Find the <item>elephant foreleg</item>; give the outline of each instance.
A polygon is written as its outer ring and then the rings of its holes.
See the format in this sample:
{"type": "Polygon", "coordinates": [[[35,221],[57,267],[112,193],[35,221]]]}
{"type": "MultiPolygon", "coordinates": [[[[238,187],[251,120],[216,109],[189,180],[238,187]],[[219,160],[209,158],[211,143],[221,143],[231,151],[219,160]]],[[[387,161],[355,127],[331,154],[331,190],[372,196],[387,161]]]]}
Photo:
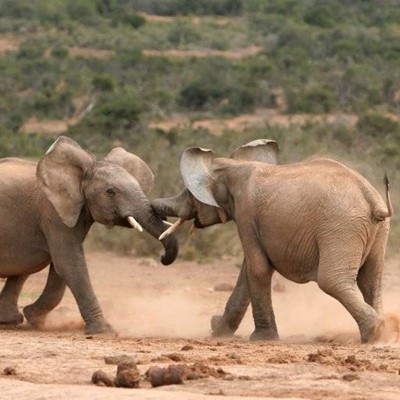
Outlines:
{"type": "Polygon", "coordinates": [[[0,324],[16,325],[23,322],[23,316],[18,310],[18,299],[23,286],[28,276],[29,275],[23,275],[19,276],[14,276],[8,277],[2,290],[0,294],[0,324]]]}
{"type": "Polygon", "coordinates": [[[217,336],[232,335],[238,328],[246,312],[250,302],[250,298],[247,281],[246,263],[243,261],[242,267],[235,287],[227,302],[223,315],[216,315],[212,317],[211,324],[213,336],[217,336]]]}
{"type": "Polygon", "coordinates": [[[272,303],[271,292],[271,285],[272,275],[274,270],[261,248],[252,246],[251,248],[245,249],[246,257],[246,266],[248,287],[250,296],[255,326],[255,330],[250,337],[250,340],[275,340],[279,339],[272,303]]]}
{"type": "Polygon", "coordinates": [[[89,334],[100,333],[109,333],[113,332],[111,325],[105,320],[91,283],[83,251],[82,242],[73,236],[62,235],[62,238],[57,237],[57,232],[53,232],[53,236],[49,235],[48,240],[49,248],[55,271],[70,289],[78,305],[82,317],[85,323],[85,333],[89,334]]]}
{"type": "Polygon", "coordinates": [[[24,307],[23,312],[26,319],[33,326],[38,327],[42,327],[45,322],[46,315],[58,305],[61,301],[65,292],[66,284],[62,278],[55,271],[53,263],[51,263],[47,280],[45,287],[41,295],[34,303],[24,307]]]}

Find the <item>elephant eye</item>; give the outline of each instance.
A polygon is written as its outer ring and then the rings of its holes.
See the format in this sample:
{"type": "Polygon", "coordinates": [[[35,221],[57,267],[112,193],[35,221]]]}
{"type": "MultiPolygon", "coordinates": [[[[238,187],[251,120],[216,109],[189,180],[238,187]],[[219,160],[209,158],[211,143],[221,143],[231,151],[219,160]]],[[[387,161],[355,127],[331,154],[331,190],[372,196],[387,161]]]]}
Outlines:
{"type": "Polygon", "coordinates": [[[112,197],[116,194],[114,189],[113,188],[109,188],[106,190],[106,194],[107,193],[109,197],[112,197]]]}

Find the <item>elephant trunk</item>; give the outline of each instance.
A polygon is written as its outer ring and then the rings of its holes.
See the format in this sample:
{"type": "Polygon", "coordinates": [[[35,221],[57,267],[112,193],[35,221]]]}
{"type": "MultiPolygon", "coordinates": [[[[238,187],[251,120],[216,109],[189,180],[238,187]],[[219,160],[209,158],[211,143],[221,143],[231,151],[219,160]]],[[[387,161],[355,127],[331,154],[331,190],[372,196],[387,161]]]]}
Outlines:
{"type": "Polygon", "coordinates": [[[195,217],[196,210],[192,201],[190,192],[186,188],[180,193],[174,197],[154,199],[151,204],[154,209],[161,218],[172,217],[178,217],[184,220],[188,220],[195,217]]]}
{"type": "MultiPolygon", "coordinates": [[[[142,202],[141,208],[139,212],[137,207],[135,208],[135,212],[134,216],[139,223],[149,234],[158,239],[162,233],[166,230],[167,226],[162,219],[156,212],[152,207],[149,201],[145,201],[147,202],[142,202]]],[[[161,261],[163,265],[168,265],[172,263],[176,258],[178,254],[178,242],[175,236],[171,235],[161,240],[165,250],[165,254],[161,257],[161,261]]]]}

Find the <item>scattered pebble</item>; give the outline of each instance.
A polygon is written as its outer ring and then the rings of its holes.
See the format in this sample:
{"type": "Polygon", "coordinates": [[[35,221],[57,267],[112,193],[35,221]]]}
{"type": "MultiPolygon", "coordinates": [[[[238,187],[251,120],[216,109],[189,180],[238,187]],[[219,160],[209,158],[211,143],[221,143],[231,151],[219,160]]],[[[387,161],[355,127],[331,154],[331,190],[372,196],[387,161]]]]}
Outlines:
{"type": "Polygon", "coordinates": [[[344,374],[342,377],[343,380],[350,382],[352,382],[352,381],[360,379],[359,375],[350,373],[348,374],[344,374]]]}
{"type": "Polygon", "coordinates": [[[164,355],[171,360],[177,362],[179,362],[184,361],[184,357],[181,355],[177,353],[173,353],[169,354],[164,355]]]}
{"type": "Polygon", "coordinates": [[[234,287],[232,284],[226,283],[222,283],[215,285],[213,288],[214,291],[223,292],[228,292],[233,291],[234,287]]]}
{"type": "Polygon", "coordinates": [[[275,292],[281,293],[286,292],[286,287],[282,282],[278,281],[274,283],[272,287],[272,290],[275,292]]]}
{"type": "Polygon", "coordinates": [[[133,363],[135,363],[134,358],[128,355],[120,355],[118,356],[108,356],[104,357],[104,360],[106,364],[115,365],[128,362],[133,363]]]}
{"type": "Polygon", "coordinates": [[[6,375],[17,375],[17,373],[15,367],[5,367],[3,371],[3,374],[6,375]]]}
{"type": "Polygon", "coordinates": [[[106,373],[104,371],[98,370],[93,373],[92,378],[92,383],[93,383],[99,386],[106,386],[110,387],[115,386],[115,382],[113,378],[112,378],[106,373]]]}
{"type": "Polygon", "coordinates": [[[179,384],[183,384],[184,375],[185,373],[184,369],[177,365],[171,365],[166,368],[156,367],[152,367],[148,370],[146,374],[148,379],[153,387],[157,387],[166,385],[179,384]]]}
{"type": "Polygon", "coordinates": [[[133,388],[139,388],[140,384],[141,377],[139,372],[134,361],[129,362],[124,362],[119,364],[117,369],[117,373],[115,381],[115,385],[118,387],[133,388]]]}
{"type": "Polygon", "coordinates": [[[225,372],[222,368],[216,368],[210,367],[202,363],[196,363],[192,365],[182,364],[172,364],[165,368],[157,367],[151,367],[146,373],[147,378],[153,387],[175,384],[182,384],[186,380],[196,380],[206,378],[210,376],[226,380],[233,380],[234,376],[225,372]]]}

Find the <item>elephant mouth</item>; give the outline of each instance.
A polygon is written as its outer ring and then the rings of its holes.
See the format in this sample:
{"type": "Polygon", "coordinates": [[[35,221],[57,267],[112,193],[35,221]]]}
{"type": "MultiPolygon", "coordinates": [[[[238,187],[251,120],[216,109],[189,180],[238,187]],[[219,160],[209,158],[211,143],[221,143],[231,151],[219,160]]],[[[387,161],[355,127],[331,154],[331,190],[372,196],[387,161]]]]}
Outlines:
{"type": "Polygon", "coordinates": [[[108,225],[111,227],[115,226],[119,226],[132,229],[132,228],[136,229],[141,232],[143,232],[143,228],[142,227],[133,216],[129,215],[125,217],[117,216],[113,219],[112,224],[108,225]]]}

